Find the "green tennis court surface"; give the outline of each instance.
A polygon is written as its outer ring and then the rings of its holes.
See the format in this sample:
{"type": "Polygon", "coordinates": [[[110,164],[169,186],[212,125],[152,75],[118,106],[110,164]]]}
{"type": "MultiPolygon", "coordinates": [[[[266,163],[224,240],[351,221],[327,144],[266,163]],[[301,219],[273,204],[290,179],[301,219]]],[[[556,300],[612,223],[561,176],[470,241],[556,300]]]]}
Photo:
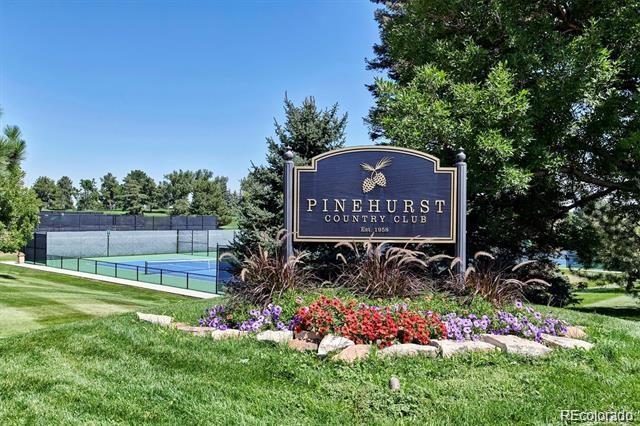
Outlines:
{"type": "Polygon", "coordinates": [[[47,265],[64,269],[90,273],[106,276],[132,280],[154,284],[214,293],[218,292],[216,286],[217,263],[215,253],[189,254],[174,254],[164,254],[78,258],[69,258],[53,257],[47,260],[47,265]]]}

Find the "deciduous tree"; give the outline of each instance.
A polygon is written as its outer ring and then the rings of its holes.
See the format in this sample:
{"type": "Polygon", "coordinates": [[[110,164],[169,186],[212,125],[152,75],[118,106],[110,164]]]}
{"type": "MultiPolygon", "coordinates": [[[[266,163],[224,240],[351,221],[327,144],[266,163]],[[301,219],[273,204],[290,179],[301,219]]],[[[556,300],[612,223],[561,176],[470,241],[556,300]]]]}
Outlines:
{"type": "Polygon", "coordinates": [[[99,209],[101,205],[100,200],[100,194],[97,188],[95,179],[80,179],[80,189],[79,193],[77,206],[78,210],[95,210],[99,209]]]}
{"type": "Polygon", "coordinates": [[[10,253],[21,249],[32,236],[39,219],[38,215],[40,204],[35,191],[25,187],[23,182],[24,174],[21,167],[21,163],[24,159],[26,142],[22,138],[20,130],[17,126],[7,126],[0,137],[0,251],[10,253]]]}
{"type": "Polygon", "coordinates": [[[637,0],[549,2],[516,1],[400,0],[391,2],[374,0],[382,6],[376,13],[381,40],[369,65],[372,69],[387,72],[387,78],[378,79],[372,87],[376,102],[368,117],[372,136],[380,141],[433,153],[450,165],[457,147],[462,146],[469,156],[469,250],[486,249],[516,258],[552,252],[562,244],[556,224],[572,210],[605,199],[638,200],[640,159],[640,54],[640,31],[637,0]]]}
{"type": "Polygon", "coordinates": [[[47,209],[51,209],[55,208],[56,201],[58,188],[54,180],[45,176],[41,176],[37,178],[32,187],[41,203],[41,207],[47,209]]]}

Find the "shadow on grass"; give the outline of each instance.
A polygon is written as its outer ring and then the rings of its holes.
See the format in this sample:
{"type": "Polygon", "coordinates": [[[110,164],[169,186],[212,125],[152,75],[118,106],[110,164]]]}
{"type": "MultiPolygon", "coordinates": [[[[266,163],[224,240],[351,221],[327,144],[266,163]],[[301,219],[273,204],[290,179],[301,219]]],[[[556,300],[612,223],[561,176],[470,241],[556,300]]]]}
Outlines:
{"type": "Polygon", "coordinates": [[[630,307],[574,307],[568,308],[580,312],[593,313],[615,317],[617,318],[635,321],[640,321],[640,306],[636,307],[630,307]]]}
{"type": "Polygon", "coordinates": [[[619,287],[592,287],[590,288],[580,289],[579,288],[578,293],[592,293],[596,294],[611,293],[616,293],[625,294],[625,290],[619,287]]]}
{"type": "Polygon", "coordinates": [[[18,278],[12,275],[6,274],[0,274],[0,279],[14,280],[18,280],[16,279],[18,278]]]}

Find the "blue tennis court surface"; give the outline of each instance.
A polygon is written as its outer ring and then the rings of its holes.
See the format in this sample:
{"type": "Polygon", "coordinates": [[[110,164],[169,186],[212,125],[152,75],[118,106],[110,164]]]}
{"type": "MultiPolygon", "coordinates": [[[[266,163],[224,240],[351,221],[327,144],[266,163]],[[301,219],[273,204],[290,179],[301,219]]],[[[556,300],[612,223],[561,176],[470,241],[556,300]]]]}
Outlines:
{"type": "MultiPolygon", "coordinates": [[[[220,293],[225,285],[218,276],[218,266],[216,256],[184,254],[160,254],[155,255],[115,256],[109,257],[52,259],[50,266],[54,266],[102,275],[133,280],[155,284],[164,285],[213,293],[220,293]]],[[[220,275],[225,277],[225,283],[230,278],[231,274],[227,272],[220,272],[220,275]]]]}

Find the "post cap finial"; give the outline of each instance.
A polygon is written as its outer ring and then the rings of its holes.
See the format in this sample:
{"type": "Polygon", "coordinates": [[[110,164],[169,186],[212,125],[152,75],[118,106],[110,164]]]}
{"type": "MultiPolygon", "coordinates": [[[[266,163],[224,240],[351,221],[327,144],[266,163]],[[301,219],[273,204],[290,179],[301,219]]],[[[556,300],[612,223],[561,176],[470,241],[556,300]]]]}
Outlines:
{"type": "Polygon", "coordinates": [[[290,161],[293,160],[294,156],[294,154],[291,148],[292,147],[286,146],[285,149],[284,158],[286,161],[290,161]]]}
{"type": "Polygon", "coordinates": [[[456,156],[456,161],[459,162],[465,162],[466,158],[466,153],[465,155],[464,150],[462,147],[458,147],[458,152],[456,156]]]}

